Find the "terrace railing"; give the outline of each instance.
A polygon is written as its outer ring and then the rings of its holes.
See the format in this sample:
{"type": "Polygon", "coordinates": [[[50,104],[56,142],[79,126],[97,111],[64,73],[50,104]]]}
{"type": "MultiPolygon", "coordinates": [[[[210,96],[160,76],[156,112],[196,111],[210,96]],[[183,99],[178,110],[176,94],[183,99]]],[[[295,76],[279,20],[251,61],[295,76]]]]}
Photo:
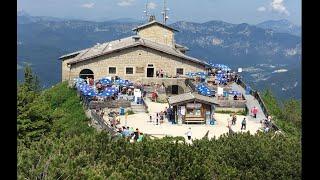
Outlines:
{"type": "Polygon", "coordinates": [[[189,78],[188,77],[185,81],[187,87],[188,86],[193,92],[196,91],[196,86],[193,84],[191,79],[189,78]]]}
{"type": "Polygon", "coordinates": [[[105,130],[111,134],[111,136],[113,136],[117,134],[118,132],[112,127],[106,124],[104,118],[95,111],[96,110],[91,110],[91,118],[98,122],[98,123],[101,127],[104,131],[105,130]]]}

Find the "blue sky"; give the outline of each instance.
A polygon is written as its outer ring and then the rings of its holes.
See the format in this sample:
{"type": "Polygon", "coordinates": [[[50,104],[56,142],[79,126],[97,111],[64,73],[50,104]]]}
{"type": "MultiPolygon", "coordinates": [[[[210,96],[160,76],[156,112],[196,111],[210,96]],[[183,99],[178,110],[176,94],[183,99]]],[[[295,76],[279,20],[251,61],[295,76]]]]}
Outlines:
{"type": "MultiPolygon", "coordinates": [[[[296,24],[301,26],[301,0],[167,0],[167,4],[169,9],[169,19],[168,23],[176,22],[181,20],[197,22],[204,22],[212,20],[220,20],[232,23],[244,23],[255,24],[267,20],[287,19],[296,24]]],[[[36,16],[49,16],[66,18],[70,18],[90,20],[108,20],[120,18],[130,18],[142,20],[144,8],[147,0],[17,0],[17,9],[25,11],[31,15],[36,16]]],[[[149,0],[149,8],[152,13],[155,14],[157,19],[161,20],[161,15],[160,13],[163,7],[163,0],[149,0]]]]}

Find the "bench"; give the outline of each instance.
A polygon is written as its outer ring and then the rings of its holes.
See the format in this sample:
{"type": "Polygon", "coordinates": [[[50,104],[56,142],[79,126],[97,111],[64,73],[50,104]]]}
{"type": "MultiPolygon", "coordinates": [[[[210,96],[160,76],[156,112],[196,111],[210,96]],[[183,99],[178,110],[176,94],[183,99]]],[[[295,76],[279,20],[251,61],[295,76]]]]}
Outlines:
{"type": "Polygon", "coordinates": [[[196,116],[192,116],[190,117],[185,117],[185,118],[184,122],[187,123],[205,123],[205,119],[202,117],[196,116]]]}

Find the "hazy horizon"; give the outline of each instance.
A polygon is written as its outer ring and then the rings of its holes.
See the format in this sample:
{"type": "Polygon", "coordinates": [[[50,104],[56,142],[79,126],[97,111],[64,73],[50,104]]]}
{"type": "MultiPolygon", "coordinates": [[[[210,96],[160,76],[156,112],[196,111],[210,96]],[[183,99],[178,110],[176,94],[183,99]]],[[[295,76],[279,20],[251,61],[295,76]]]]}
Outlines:
{"type": "MultiPolygon", "coordinates": [[[[301,0],[266,0],[256,1],[240,0],[236,1],[228,0],[201,0],[197,1],[185,0],[175,0],[173,1],[167,0],[167,6],[169,9],[168,17],[169,16],[168,24],[180,21],[198,22],[199,23],[207,22],[213,20],[217,20],[235,24],[245,23],[252,24],[257,24],[269,20],[277,20],[286,19],[295,24],[301,26],[301,0]]],[[[33,16],[42,16],[55,17],[65,19],[73,19],[93,21],[106,21],[125,18],[135,19],[141,21],[145,21],[144,12],[147,0],[110,0],[106,1],[90,0],[70,0],[66,1],[58,0],[17,0],[17,11],[22,10],[33,16]]],[[[156,15],[156,20],[162,20],[161,13],[163,6],[163,0],[149,0],[149,8],[150,14],[156,15]]]]}
{"type": "MultiPolygon", "coordinates": [[[[30,13],[24,12],[33,17],[47,17],[56,18],[64,20],[79,20],[84,21],[99,22],[103,22],[119,20],[125,20],[125,19],[139,22],[143,22],[144,20],[135,19],[130,17],[122,17],[110,19],[106,18],[101,18],[90,20],[92,19],[83,19],[74,17],[63,17],[45,16],[36,16],[30,14],[30,13]]],[[[236,22],[238,23],[224,21],[219,19],[214,19],[203,21],[193,21],[183,20],[179,20],[172,22],[172,21],[168,24],[172,24],[181,21],[197,23],[204,23],[212,21],[221,21],[232,24],[238,24],[245,23],[253,25],[256,25],[263,22],[268,21],[269,21],[288,20],[290,22],[296,25],[300,26],[302,25],[299,25],[287,19],[283,18],[284,19],[272,19],[266,20],[259,22],[255,23],[257,24],[252,24],[248,22],[236,22]]],[[[156,19],[159,21],[162,21],[158,19],[156,19]]]]}

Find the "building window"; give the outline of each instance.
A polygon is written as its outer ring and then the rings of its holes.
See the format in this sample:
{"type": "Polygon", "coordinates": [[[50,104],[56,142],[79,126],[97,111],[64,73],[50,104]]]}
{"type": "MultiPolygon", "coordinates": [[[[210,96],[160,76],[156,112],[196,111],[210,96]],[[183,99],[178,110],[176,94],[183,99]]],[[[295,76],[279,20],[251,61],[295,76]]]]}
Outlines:
{"type": "Polygon", "coordinates": [[[109,67],[109,74],[116,74],[116,67],[109,67]]]}
{"type": "Polygon", "coordinates": [[[133,67],[126,67],[126,74],[133,74],[133,67]]]}
{"type": "Polygon", "coordinates": [[[177,75],[183,75],[183,68],[177,68],[176,71],[177,75]]]}

